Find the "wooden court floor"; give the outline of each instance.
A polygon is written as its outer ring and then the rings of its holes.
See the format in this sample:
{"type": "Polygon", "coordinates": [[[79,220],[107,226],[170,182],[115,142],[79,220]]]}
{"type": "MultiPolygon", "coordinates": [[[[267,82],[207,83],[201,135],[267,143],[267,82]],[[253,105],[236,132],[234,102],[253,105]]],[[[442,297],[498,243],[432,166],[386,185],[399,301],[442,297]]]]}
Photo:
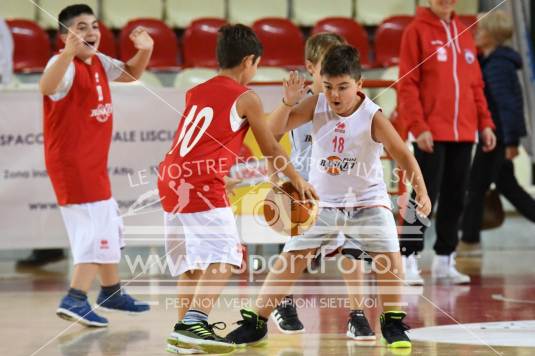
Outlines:
{"type": "MultiPolygon", "coordinates": [[[[468,286],[437,285],[426,275],[426,286],[413,288],[403,298],[408,310],[407,323],[414,329],[409,332],[414,344],[411,350],[393,351],[382,347],[379,342],[362,344],[349,340],[345,335],[348,310],[343,306],[345,296],[332,287],[333,293],[324,293],[332,288],[315,282],[317,293],[308,293],[306,287],[296,288],[295,297],[304,303],[298,309],[307,333],[295,336],[281,334],[271,322],[269,341],[267,347],[242,349],[233,353],[237,355],[433,355],[509,355],[522,356],[535,355],[535,241],[521,240],[503,243],[500,248],[493,246],[479,259],[458,259],[458,268],[472,275],[473,283],[468,286]]],[[[57,318],[54,313],[58,303],[68,284],[70,264],[67,260],[52,264],[43,269],[17,270],[13,262],[2,259],[0,263],[0,312],[2,323],[0,334],[0,355],[170,355],[165,350],[165,339],[176,321],[172,287],[163,287],[166,275],[144,277],[145,289],[140,288],[140,284],[131,283],[126,289],[137,297],[152,302],[152,310],[144,315],[105,314],[111,323],[107,329],[88,329],[57,318]]],[[[209,321],[225,321],[228,326],[222,334],[235,328],[234,322],[239,319],[238,305],[231,302],[217,305],[209,321]]],[[[241,281],[226,291],[224,301],[251,299],[246,292],[247,281],[241,281]]],[[[375,305],[366,310],[373,327],[379,333],[378,317],[379,312],[375,305]]],[[[430,266],[430,253],[426,252],[423,259],[424,268],[430,266]]],[[[127,280],[132,277],[122,265],[121,277],[127,280]]],[[[533,236],[533,226],[521,224],[526,229],[532,229],[523,236],[533,236]]],[[[90,300],[94,301],[98,291],[96,287],[90,294],[90,300]]],[[[310,280],[324,277],[306,276],[310,280]]]]}

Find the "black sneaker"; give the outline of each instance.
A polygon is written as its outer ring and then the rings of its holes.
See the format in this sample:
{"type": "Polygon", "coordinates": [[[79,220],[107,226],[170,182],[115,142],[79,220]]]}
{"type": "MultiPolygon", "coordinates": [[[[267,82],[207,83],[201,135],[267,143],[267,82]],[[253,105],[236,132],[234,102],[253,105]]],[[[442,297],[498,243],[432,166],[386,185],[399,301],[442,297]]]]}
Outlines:
{"type": "Polygon", "coordinates": [[[409,330],[409,326],[403,323],[403,319],[405,318],[406,314],[405,312],[387,312],[380,315],[381,330],[383,337],[382,341],[389,347],[394,348],[411,348],[411,342],[405,331],[409,330]]]}
{"type": "Polygon", "coordinates": [[[272,313],[271,317],[278,327],[281,332],[285,334],[292,334],[303,333],[305,330],[303,325],[298,316],[296,307],[293,299],[291,296],[287,296],[275,309],[272,313]]]}
{"type": "MultiPolygon", "coordinates": [[[[167,339],[168,344],[177,348],[189,350],[189,353],[201,353],[218,354],[229,353],[235,350],[236,346],[228,342],[223,338],[215,334],[214,328],[221,330],[225,328],[226,324],[222,322],[212,324],[208,324],[205,320],[197,323],[187,324],[179,322],[175,325],[174,330],[167,339]],[[219,324],[225,325],[222,327],[218,327],[219,324]]],[[[169,347],[167,351],[171,351],[169,347]]]]}
{"type": "Polygon", "coordinates": [[[260,346],[265,343],[267,336],[267,320],[263,318],[251,310],[245,309],[240,310],[243,319],[236,323],[240,326],[226,336],[226,341],[239,345],[260,346]]]}
{"type": "Polygon", "coordinates": [[[348,327],[346,335],[350,338],[356,340],[361,341],[376,340],[375,334],[371,328],[367,319],[363,311],[361,310],[356,310],[351,312],[349,316],[348,327]]]}

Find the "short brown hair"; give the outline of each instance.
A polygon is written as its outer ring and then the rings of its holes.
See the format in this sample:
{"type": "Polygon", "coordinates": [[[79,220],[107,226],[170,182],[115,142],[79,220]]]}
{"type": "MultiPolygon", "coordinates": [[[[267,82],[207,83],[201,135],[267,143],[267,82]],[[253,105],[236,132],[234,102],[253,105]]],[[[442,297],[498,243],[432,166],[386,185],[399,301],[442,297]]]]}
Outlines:
{"type": "Polygon", "coordinates": [[[336,45],[341,45],[346,43],[345,39],[341,36],[335,33],[329,32],[322,32],[311,36],[307,39],[305,47],[305,58],[313,64],[316,65],[330,48],[336,45]]]}
{"type": "Polygon", "coordinates": [[[506,12],[502,10],[497,10],[485,14],[481,14],[479,17],[478,27],[483,30],[489,33],[492,38],[496,41],[498,45],[502,45],[508,40],[512,38],[514,32],[512,19],[510,15],[506,12]]]}

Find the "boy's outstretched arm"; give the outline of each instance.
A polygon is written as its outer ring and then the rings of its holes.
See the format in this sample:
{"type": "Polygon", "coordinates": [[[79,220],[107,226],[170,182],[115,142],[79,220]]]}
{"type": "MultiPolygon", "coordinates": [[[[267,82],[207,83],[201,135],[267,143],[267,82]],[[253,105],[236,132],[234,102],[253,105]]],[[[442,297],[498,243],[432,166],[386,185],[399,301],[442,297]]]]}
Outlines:
{"type": "Polygon", "coordinates": [[[54,94],[58,89],[65,75],[69,66],[78,53],[84,48],[84,40],[73,30],[69,30],[65,43],[65,49],[58,55],[57,60],[48,67],[43,74],[40,80],[39,85],[40,93],[46,96],[54,94]]]}
{"type": "Polygon", "coordinates": [[[317,100],[317,96],[309,97],[302,101],[301,100],[305,94],[306,89],[304,85],[304,79],[295,71],[290,73],[289,79],[283,81],[284,95],[281,103],[273,112],[268,115],[268,121],[269,127],[273,134],[277,135],[281,135],[312,120],[312,118],[317,100]]]}
{"type": "Polygon", "coordinates": [[[152,52],[154,43],[153,40],[148,33],[143,27],[139,26],[132,31],[129,37],[138,51],[132,58],[125,63],[124,72],[114,81],[121,82],[131,82],[139,79],[146,68],[149,62],[152,52]]]}
{"type": "Polygon", "coordinates": [[[300,176],[289,161],[288,157],[269,129],[263,113],[262,102],[256,93],[249,91],[240,97],[237,104],[237,110],[240,116],[247,119],[254,135],[262,152],[267,159],[272,161],[274,168],[278,171],[282,171],[290,180],[292,184],[300,194],[302,200],[311,199],[318,200],[318,196],[313,187],[300,176]]]}
{"type": "Polygon", "coordinates": [[[374,116],[372,124],[372,138],[377,142],[382,143],[387,151],[398,164],[405,173],[405,175],[409,180],[416,194],[416,201],[418,205],[417,210],[421,215],[428,216],[431,211],[431,204],[420,168],[415,158],[387,118],[379,110],[374,116]]]}

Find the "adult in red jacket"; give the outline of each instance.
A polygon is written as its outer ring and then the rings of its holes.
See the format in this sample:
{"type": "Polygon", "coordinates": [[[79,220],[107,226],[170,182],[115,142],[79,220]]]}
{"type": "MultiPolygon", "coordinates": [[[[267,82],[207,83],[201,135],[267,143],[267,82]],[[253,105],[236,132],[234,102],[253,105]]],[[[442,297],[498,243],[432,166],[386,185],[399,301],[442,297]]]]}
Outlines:
{"type": "MultiPolygon", "coordinates": [[[[446,279],[453,283],[470,283],[470,277],[460,273],[455,269],[454,254],[458,241],[458,228],[470,166],[472,148],[479,135],[486,151],[492,150],[495,146],[494,125],[489,112],[484,94],[481,70],[477,60],[475,44],[470,31],[463,25],[454,12],[455,0],[429,0],[429,7],[420,7],[413,22],[407,27],[402,38],[400,60],[399,105],[400,118],[416,140],[414,144],[414,153],[420,165],[432,204],[438,201],[436,213],[436,228],[437,236],[434,248],[436,255],[433,261],[432,273],[435,279],[446,279]]],[[[414,256],[423,250],[424,222],[407,214],[404,217],[404,226],[421,227],[419,234],[405,229],[401,237],[401,248],[405,263],[406,279],[409,284],[423,284],[414,256]]]]}

